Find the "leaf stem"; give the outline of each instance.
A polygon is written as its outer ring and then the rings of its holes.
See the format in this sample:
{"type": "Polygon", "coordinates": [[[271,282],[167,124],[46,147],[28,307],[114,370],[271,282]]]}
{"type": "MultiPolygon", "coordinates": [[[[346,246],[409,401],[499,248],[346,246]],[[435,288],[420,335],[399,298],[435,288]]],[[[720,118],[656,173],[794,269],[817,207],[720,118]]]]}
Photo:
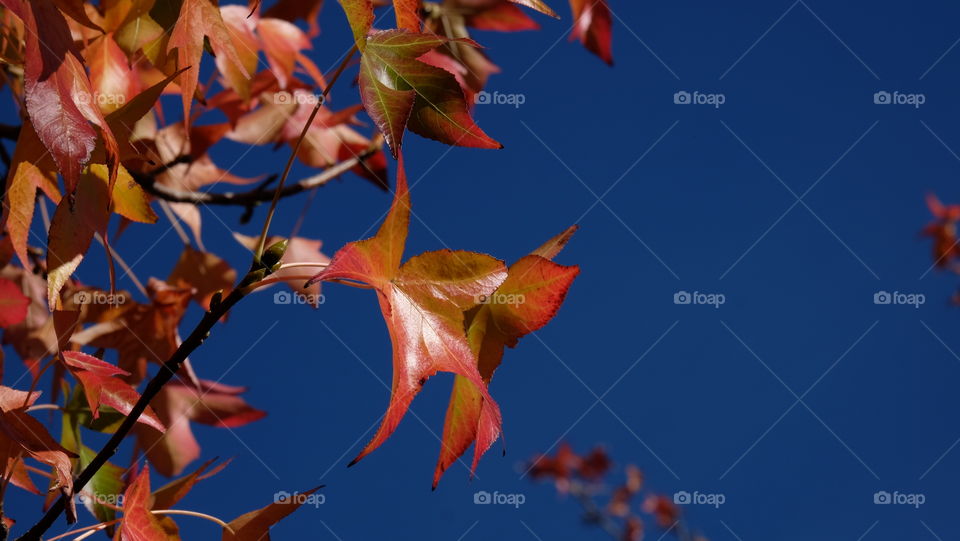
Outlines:
{"type": "Polygon", "coordinates": [[[172,509],[166,509],[164,510],[151,510],[150,512],[155,515],[179,515],[190,516],[204,519],[217,524],[231,533],[231,534],[235,534],[234,530],[227,523],[220,519],[211,515],[193,511],[172,509]]]}
{"type": "Polygon", "coordinates": [[[287,161],[274,194],[269,211],[268,211],[255,253],[255,262],[262,256],[271,223],[284,185],[300,147],[320,108],[324,103],[329,92],[349,64],[357,50],[357,45],[353,45],[329,80],[308,118],[295,144],[287,161]]]}

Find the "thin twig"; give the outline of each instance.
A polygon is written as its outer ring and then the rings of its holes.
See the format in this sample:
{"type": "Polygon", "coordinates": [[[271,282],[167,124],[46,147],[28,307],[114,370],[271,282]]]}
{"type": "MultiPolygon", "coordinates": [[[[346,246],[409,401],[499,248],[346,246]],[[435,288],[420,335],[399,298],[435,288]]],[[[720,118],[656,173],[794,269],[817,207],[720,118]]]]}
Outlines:
{"type": "MultiPolygon", "coordinates": [[[[273,200],[275,192],[265,191],[259,188],[244,192],[200,192],[181,190],[157,183],[148,174],[135,174],[131,172],[136,181],[149,193],[154,196],[170,202],[180,202],[196,204],[249,206],[273,200]]],[[[360,164],[376,152],[379,147],[372,146],[356,156],[337,163],[317,174],[290,185],[282,187],[279,193],[281,198],[291,196],[316,187],[322,186],[360,164]]]]}
{"type": "Polygon", "coordinates": [[[320,95],[291,151],[272,199],[270,208],[265,219],[263,228],[254,255],[255,261],[259,261],[263,253],[270,226],[285,183],[300,147],[308,132],[315,118],[331,89],[349,64],[357,50],[355,43],[339,65],[320,95]]]}

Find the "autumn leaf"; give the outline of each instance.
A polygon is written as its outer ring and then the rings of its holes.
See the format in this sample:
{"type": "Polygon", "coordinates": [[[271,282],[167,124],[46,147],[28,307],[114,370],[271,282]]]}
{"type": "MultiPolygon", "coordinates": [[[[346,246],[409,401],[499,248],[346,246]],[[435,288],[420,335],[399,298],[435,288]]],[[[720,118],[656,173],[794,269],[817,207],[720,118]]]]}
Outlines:
{"type": "Polygon", "coordinates": [[[374,9],[371,0],[338,0],[345,13],[354,36],[355,41],[359,51],[363,52],[366,44],[366,36],[370,31],[375,20],[374,13],[374,9]]]}
{"type": "MultiPolygon", "coordinates": [[[[248,185],[261,179],[239,177],[219,168],[207,154],[206,150],[213,141],[208,140],[203,129],[208,126],[195,127],[191,130],[193,134],[189,139],[184,124],[176,123],[167,126],[157,132],[154,141],[159,163],[170,164],[187,156],[189,163],[177,163],[166,168],[157,178],[158,183],[180,190],[196,191],[205,186],[221,182],[238,185],[248,185]]],[[[199,209],[195,205],[188,203],[170,203],[170,207],[178,217],[188,225],[201,247],[201,221],[199,209]]],[[[218,125],[216,131],[222,135],[226,133],[229,127],[218,125]]]]}
{"type": "Polygon", "coordinates": [[[217,57],[224,57],[230,61],[244,77],[250,77],[238,53],[222,18],[219,10],[211,0],[183,0],[179,16],[168,43],[168,52],[176,51],[178,68],[190,67],[179,78],[182,95],[185,126],[189,127],[191,122],[190,111],[194,94],[197,88],[205,36],[209,41],[210,45],[217,57]]]}
{"type": "Polygon", "coordinates": [[[297,21],[298,19],[307,22],[309,29],[309,37],[316,37],[320,30],[317,21],[318,15],[324,0],[278,0],[263,13],[265,17],[277,18],[293,22],[297,21]]]}
{"type": "Polygon", "coordinates": [[[269,528],[298,509],[301,505],[307,501],[306,497],[311,495],[321,488],[322,486],[297,494],[298,498],[286,498],[279,502],[275,502],[260,509],[246,513],[229,522],[230,529],[223,529],[222,541],[270,541],[269,528]]]}
{"type": "Polygon", "coordinates": [[[176,525],[169,517],[159,517],[150,512],[153,504],[150,486],[149,467],[145,466],[134,479],[124,492],[123,505],[123,515],[120,528],[120,537],[125,541],[172,541],[180,539],[176,525]]]}
{"type": "MultiPolygon", "coordinates": [[[[483,148],[502,148],[501,144],[490,138],[476,125],[471,117],[463,92],[452,73],[417,60],[421,56],[447,42],[446,38],[429,34],[417,34],[399,30],[388,30],[373,34],[367,40],[362,57],[359,77],[361,96],[367,111],[385,137],[395,158],[400,151],[405,127],[422,136],[452,145],[483,148]]],[[[457,43],[473,44],[462,40],[457,43]]]]}
{"type": "Polygon", "coordinates": [[[408,30],[415,33],[420,31],[420,20],[419,13],[421,6],[421,0],[393,0],[393,5],[398,29],[408,30]]]}
{"type": "MultiPolygon", "coordinates": [[[[342,160],[354,157],[367,149],[371,145],[371,141],[353,129],[349,124],[356,122],[355,116],[363,107],[358,104],[336,112],[322,105],[298,148],[301,133],[314,107],[316,96],[302,89],[295,89],[291,91],[266,92],[261,95],[257,108],[237,118],[234,128],[225,135],[229,140],[250,144],[286,143],[293,148],[297,148],[297,156],[301,162],[311,167],[328,167],[342,160]]],[[[353,171],[374,182],[382,188],[386,186],[385,156],[379,151],[365,161],[368,167],[359,166],[353,171]]]]}
{"type": "MultiPolygon", "coordinates": [[[[101,405],[112,408],[124,415],[129,415],[140,396],[129,384],[113,376],[129,376],[130,374],[116,366],[81,352],[73,351],[62,351],[61,355],[65,364],[81,384],[94,419],[98,418],[101,405]]],[[[137,421],[161,431],[165,431],[165,427],[149,404],[137,421]]]]}
{"type": "MultiPolygon", "coordinates": [[[[123,476],[126,470],[106,461],[96,472],[80,493],[80,502],[100,521],[106,522],[114,520],[116,516],[115,506],[119,502],[124,486],[123,476]]],[[[89,465],[97,454],[81,442],[81,420],[79,395],[75,389],[67,401],[62,418],[61,446],[79,455],[77,468],[81,471],[89,465]]],[[[110,526],[105,531],[112,536],[114,527],[110,526]]]]}
{"type": "Polygon", "coordinates": [[[528,7],[537,11],[555,18],[559,18],[559,16],[548,6],[541,0],[510,0],[511,2],[528,7]]]}
{"type": "Polygon", "coordinates": [[[257,20],[256,16],[251,16],[248,7],[241,5],[228,5],[220,7],[220,13],[226,29],[239,59],[239,66],[226,56],[220,55],[215,58],[218,71],[223,75],[227,85],[237,91],[239,95],[247,101],[250,97],[250,77],[244,74],[255,74],[259,61],[260,40],[256,34],[257,20]]]}
{"type": "Polygon", "coordinates": [[[30,300],[22,293],[17,285],[9,280],[0,278],[0,328],[6,328],[23,322],[26,317],[30,300]]]}
{"type": "Polygon", "coordinates": [[[236,271],[224,260],[214,254],[201,251],[187,245],[166,282],[193,288],[193,299],[205,310],[209,310],[211,297],[218,291],[222,291],[225,296],[236,281],[236,271]]]}
{"type": "Polygon", "coordinates": [[[151,108],[155,105],[166,86],[186,70],[180,70],[156,83],[139,93],[116,110],[106,116],[106,121],[117,140],[122,160],[135,157],[139,158],[142,152],[134,149],[131,145],[130,140],[134,132],[137,122],[150,112],[151,108]]]}
{"type": "Polygon", "coordinates": [[[27,256],[28,239],[36,205],[36,197],[37,189],[43,189],[53,201],[59,202],[60,196],[57,185],[56,168],[49,153],[40,140],[27,118],[21,127],[9,170],[3,208],[3,218],[4,228],[10,236],[13,248],[23,266],[28,268],[31,264],[27,256]]]}
{"type": "Polygon", "coordinates": [[[89,247],[96,233],[101,233],[105,231],[109,218],[109,201],[107,184],[95,176],[88,173],[79,185],[74,201],[66,197],[61,200],[52,218],[48,235],[47,251],[48,271],[48,302],[51,309],[59,307],[59,293],[70,277],[77,269],[89,247]]]}
{"type": "MultiPolygon", "coordinates": [[[[75,47],[66,20],[51,0],[34,0],[19,8],[26,27],[26,53],[24,73],[24,92],[27,111],[38,136],[50,152],[64,178],[68,193],[74,193],[79,182],[81,169],[89,160],[99,136],[90,123],[100,126],[113,172],[117,169],[117,145],[98,106],[80,56],[75,47]]],[[[20,3],[22,0],[8,0],[9,3],[20,3]]]]}
{"type": "Polygon", "coordinates": [[[131,65],[125,53],[116,42],[112,34],[103,34],[87,46],[83,51],[84,57],[90,70],[90,81],[94,91],[95,105],[99,106],[101,111],[105,114],[112,112],[119,108],[131,98],[139,92],[139,76],[131,65]]]}
{"type": "Polygon", "coordinates": [[[138,384],[146,375],[147,363],[164,364],[178,347],[177,328],[193,295],[192,289],[174,287],[159,280],[151,279],[146,286],[152,303],[145,305],[128,301],[108,310],[91,326],[72,335],[71,341],[76,344],[117,350],[119,367],[130,374],[124,378],[131,384],[138,384]]]}
{"type": "Polygon", "coordinates": [[[465,24],[480,30],[510,32],[540,29],[539,25],[522,10],[512,3],[506,0],[495,0],[491,2],[486,2],[487,6],[480,9],[472,10],[465,15],[465,24]]]}
{"type": "Polygon", "coordinates": [[[30,365],[46,355],[51,355],[57,353],[57,342],[52,320],[47,303],[47,283],[43,276],[11,264],[0,270],[0,276],[15,283],[20,291],[30,300],[24,321],[3,329],[3,344],[11,344],[24,363],[30,365]]]}
{"type": "MultiPolygon", "coordinates": [[[[561,305],[571,284],[579,272],[579,267],[559,265],[550,261],[562,248],[577,229],[573,226],[510,266],[506,280],[474,310],[467,314],[467,332],[471,348],[477,356],[480,375],[488,386],[495,370],[500,366],[505,347],[516,347],[520,338],[546,325],[554,316],[561,305]]],[[[469,379],[456,376],[447,411],[440,455],[434,477],[435,488],[444,471],[460,457],[471,444],[475,445],[473,467],[499,436],[499,425],[493,423],[494,413],[469,379]]]]}
{"type": "Polygon", "coordinates": [[[475,357],[464,333],[464,312],[477,305],[483,297],[492,293],[506,279],[506,270],[502,262],[489,256],[470,252],[445,250],[425,253],[411,258],[401,266],[401,260],[409,225],[410,205],[408,189],[401,159],[398,168],[397,188],[392,206],[377,234],[370,239],[350,243],[336,253],[329,266],[310,281],[345,280],[367,283],[375,289],[393,346],[393,379],[390,402],[378,431],[352,463],[356,462],[382,444],[396,428],[415,396],[429,377],[440,371],[450,372],[464,377],[474,385],[483,398],[489,402],[490,422],[500,426],[500,414],[477,369],[475,357]]]}
{"type": "Polygon", "coordinates": [[[611,46],[611,34],[612,22],[611,11],[606,0],[569,0],[575,22],[570,36],[570,40],[578,40],[589,50],[601,58],[609,65],[613,66],[613,60],[611,46]]]}
{"type": "Polygon", "coordinates": [[[7,387],[0,386],[0,455],[0,463],[9,465],[10,461],[20,457],[27,456],[54,468],[54,476],[58,486],[70,490],[73,482],[71,459],[77,455],[64,448],[52,438],[46,428],[27,412],[27,408],[34,404],[39,394],[20,391],[7,387]]]}
{"type": "Polygon", "coordinates": [[[226,467],[230,463],[230,459],[212,468],[209,468],[217,459],[212,459],[199,466],[195,471],[174,480],[153,492],[154,503],[154,507],[160,509],[170,509],[185,496],[198,482],[214,476],[226,467]]]}
{"type": "Polygon", "coordinates": [[[312,48],[310,41],[305,33],[292,23],[281,19],[261,18],[257,27],[257,31],[263,44],[263,49],[272,72],[276,77],[281,88],[287,88],[298,64],[306,71],[317,85],[325,85],[323,75],[313,62],[300,51],[312,48]]]}
{"type": "Polygon", "coordinates": [[[200,380],[199,387],[177,378],[165,386],[153,402],[160,419],[167,428],[166,432],[161,433],[149,427],[139,426],[135,429],[140,447],[144,449],[149,460],[160,473],[166,476],[174,476],[180,474],[188,464],[199,457],[200,448],[189,425],[194,422],[211,426],[232,428],[242,426],[265,417],[266,413],[249,406],[241,396],[246,389],[209,381],[200,380]]]}

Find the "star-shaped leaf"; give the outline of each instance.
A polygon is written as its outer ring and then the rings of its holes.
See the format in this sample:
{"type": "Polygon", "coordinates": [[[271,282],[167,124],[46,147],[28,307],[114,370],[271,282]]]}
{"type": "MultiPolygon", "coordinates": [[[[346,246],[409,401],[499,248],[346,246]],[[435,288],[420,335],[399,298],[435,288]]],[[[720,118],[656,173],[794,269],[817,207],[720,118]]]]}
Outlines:
{"type": "MultiPolygon", "coordinates": [[[[471,117],[463,91],[452,73],[418,60],[421,56],[448,42],[446,38],[432,34],[419,34],[397,29],[374,33],[367,38],[361,61],[359,80],[363,104],[390,146],[395,158],[401,149],[403,134],[406,127],[419,135],[452,145],[482,148],[502,148],[501,144],[486,135],[475,123],[471,117]]],[[[457,40],[468,45],[476,45],[468,40],[457,40]]]]}
{"type": "MultiPolygon", "coordinates": [[[[559,265],[551,261],[577,229],[573,226],[509,267],[507,279],[478,307],[467,314],[467,330],[471,348],[477,356],[479,371],[487,385],[500,364],[506,347],[515,347],[520,338],[542,327],[552,319],[563,302],[568,289],[579,272],[579,267],[559,265]]],[[[499,436],[499,425],[492,422],[495,413],[470,380],[456,376],[446,416],[441,451],[434,477],[435,487],[444,471],[464,453],[471,443],[475,444],[473,467],[499,436]]]]}
{"type": "Polygon", "coordinates": [[[401,263],[410,217],[410,199],[401,158],[398,171],[397,188],[392,206],[377,234],[372,238],[348,244],[336,253],[329,266],[310,281],[346,280],[367,283],[375,289],[393,346],[393,378],[390,402],[377,433],[353,462],[357,461],[381,445],[396,428],[415,396],[429,377],[443,370],[464,377],[488,403],[489,422],[500,428],[500,414],[483,381],[464,331],[464,312],[472,308],[493,292],[507,277],[503,262],[489,256],[472,252],[444,250],[424,253],[401,263]]]}

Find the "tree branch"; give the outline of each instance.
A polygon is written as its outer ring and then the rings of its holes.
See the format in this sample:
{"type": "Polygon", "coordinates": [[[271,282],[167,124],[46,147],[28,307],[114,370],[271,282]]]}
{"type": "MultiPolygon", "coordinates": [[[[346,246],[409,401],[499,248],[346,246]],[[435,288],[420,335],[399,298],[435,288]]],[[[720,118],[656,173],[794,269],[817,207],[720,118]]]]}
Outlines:
{"type": "MultiPolygon", "coordinates": [[[[133,428],[150,402],[174,376],[188,356],[202,344],[209,335],[210,331],[225,314],[246,295],[245,283],[255,273],[251,272],[227,297],[218,302],[211,302],[211,308],[169,359],[162,366],[147,385],[139,399],[116,431],[100,451],[74,481],[73,492],[78,492],[83,489],[96,473],[117,451],[120,445],[133,428]]],[[[41,536],[49,529],[64,510],[67,496],[61,495],[38,522],[16,541],[41,541],[41,536]]]]}
{"type": "MultiPolygon", "coordinates": [[[[265,190],[263,185],[245,192],[199,192],[176,189],[156,182],[154,173],[130,173],[147,193],[170,202],[179,202],[195,204],[251,206],[273,200],[274,190],[265,190]]],[[[280,191],[280,197],[287,197],[325,184],[356,166],[362,164],[379,149],[372,146],[356,156],[337,163],[318,174],[284,187],[280,191]]]]}

